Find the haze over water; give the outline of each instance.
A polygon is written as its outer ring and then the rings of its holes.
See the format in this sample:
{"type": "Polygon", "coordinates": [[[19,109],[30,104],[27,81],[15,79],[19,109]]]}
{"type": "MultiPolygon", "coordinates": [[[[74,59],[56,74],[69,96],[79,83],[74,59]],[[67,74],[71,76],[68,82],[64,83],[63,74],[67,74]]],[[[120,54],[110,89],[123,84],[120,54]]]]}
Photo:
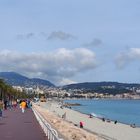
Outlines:
{"type": "Polygon", "coordinates": [[[118,120],[120,122],[128,124],[132,124],[134,123],[138,126],[140,126],[140,100],[86,100],[82,99],[84,100],[65,100],[65,102],[75,103],[79,103],[83,105],[81,106],[74,106],[72,107],[73,109],[86,114],[94,113],[95,114],[98,116],[100,116],[111,119],[112,120],[118,120]]]}

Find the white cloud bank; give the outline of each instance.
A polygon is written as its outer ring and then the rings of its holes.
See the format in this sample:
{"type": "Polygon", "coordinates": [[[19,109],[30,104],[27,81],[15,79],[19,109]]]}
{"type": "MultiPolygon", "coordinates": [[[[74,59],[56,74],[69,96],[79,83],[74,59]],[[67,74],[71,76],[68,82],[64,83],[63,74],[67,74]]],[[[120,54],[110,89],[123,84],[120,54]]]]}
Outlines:
{"type": "Polygon", "coordinates": [[[86,72],[87,71],[96,68],[97,66],[96,58],[95,53],[88,49],[83,48],[79,48],[71,50],[63,48],[61,48],[53,52],[33,53],[28,54],[10,51],[6,51],[4,50],[0,52],[0,63],[1,71],[13,71],[18,72],[22,74],[27,74],[27,76],[34,77],[38,77],[50,80],[51,81],[58,85],[63,84],[67,84],[74,83],[74,81],[69,80],[78,73],[86,72]]]}
{"type": "Polygon", "coordinates": [[[140,48],[129,48],[131,49],[126,50],[128,51],[122,52],[116,57],[116,63],[117,67],[121,69],[122,68],[123,68],[130,63],[130,62],[135,61],[140,59],[140,48]]]}

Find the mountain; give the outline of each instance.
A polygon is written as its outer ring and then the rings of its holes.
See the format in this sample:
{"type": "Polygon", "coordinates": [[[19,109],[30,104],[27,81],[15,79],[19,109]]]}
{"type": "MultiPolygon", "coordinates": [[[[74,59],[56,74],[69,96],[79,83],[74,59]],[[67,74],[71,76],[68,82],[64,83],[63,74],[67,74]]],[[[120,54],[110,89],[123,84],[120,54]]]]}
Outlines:
{"type": "Polygon", "coordinates": [[[110,86],[111,87],[112,86],[118,88],[132,87],[130,88],[135,87],[140,87],[140,84],[126,83],[111,82],[85,82],[83,83],[79,83],[67,85],[63,86],[64,89],[92,89],[100,87],[110,86]]]}
{"type": "Polygon", "coordinates": [[[31,79],[27,77],[21,75],[15,72],[0,72],[0,77],[2,80],[3,78],[5,82],[11,85],[18,86],[29,86],[29,87],[38,85],[42,85],[50,87],[54,87],[55,85],[49,81],[37,78],[33,78],[31,79]]]}
{"type": "Polygon", "coordinates": [[[107,93],[111,94],[126,93],[134,91],[132,90],[140,89],[140,84],[126,83],[110,82],[88,82],[84,83],[81,83],[66,85],[61,88],[67,90],[71,89],[73,90],[78,89],[78,90],[82,89],[84,91],[93,91],[99,93],[107,93]]]}

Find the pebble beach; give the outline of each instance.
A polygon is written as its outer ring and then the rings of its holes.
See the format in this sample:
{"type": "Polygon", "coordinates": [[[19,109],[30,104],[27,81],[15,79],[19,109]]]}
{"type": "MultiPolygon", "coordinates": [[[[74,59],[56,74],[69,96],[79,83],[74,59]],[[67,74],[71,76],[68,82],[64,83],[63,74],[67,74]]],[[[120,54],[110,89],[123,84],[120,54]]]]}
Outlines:
{"type": "Polygon", "coordinates": [[[139,127],[133,128],[128,125],[127,125],[120,123],[114,124],[114,122],[109,122],[105,121],[104,123],[101,119],[95,117],[91,118],[90,119],[89,115],[83,114],[81,113],[65,107],[61,108],[61,106],[58,102],[48,101],[44,103],[37,103],[33,105],[47,120],[49,122],[64,136],[66,140],[139,140],[140,136],[140,129],[139,127]],[[82,121],[84,125],[84,128],[81,129],[79,126],[79,122],[82,121]],[[62,117],[65,113],[65,118],[62,118],[62,117]]]}

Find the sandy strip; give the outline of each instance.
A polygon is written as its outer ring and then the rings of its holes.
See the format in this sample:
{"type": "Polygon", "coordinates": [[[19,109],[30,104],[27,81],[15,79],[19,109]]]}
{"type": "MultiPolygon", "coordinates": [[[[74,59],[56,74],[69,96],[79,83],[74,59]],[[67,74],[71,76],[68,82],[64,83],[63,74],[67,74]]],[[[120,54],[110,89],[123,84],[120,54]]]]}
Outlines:
{"type": "Polygon", "coordinates": [[[89,118],[89,116],[85,114],[80,113],[71,109],[65,108],[61,109],[59,104],[55,102],[48,102],[46,103],[41,103],[40,106],[36,106],[36,108],[37,108],[43,112],[44,109],[44,114],[49,121],[55,125],[57,125],[57,121],[59,122],[57,127],[56,126],[55,126],[59,131],[60,129],[60,133],[64,134],[71,140],[100,140],[104,138],[104,139],[113,140],[139,140],[140,138],[140,128],[133,128],[128,125],[123,124],[119,123],[115,124],[113,122],[107,123],[109,122],[104,122],[101,120],[97,118],[89,118]],[[80,121],[84,122],[84,129],[86,129],[92,132],[98,136],[96,136],[91,134],[87,132],[86,132],[80,128],[79,127],[79,123],[80,121]],[[60,118],[66,111],[66,121],[63,120],[65,119],[60,118]],[[67,128],[68,132],[64,132],[67,128]],[[51,116],[46,116],[49,114],[51,114],[51,116]],[[76,126],[72,125],[74,124],[78,125],[76,126]],[[61,124],[61,128],[57,128],[59,127],[61,124]],[[69,133],[72,131],[72,135],[69,133]],[[68,123],[68,122],[72,122],[73,123],[68,123]],[[72,130],[74,130],[74,132],[73,132],[72,130]],[[78,134],[78,136],[75,135],[78,134]],[[66,123],[65,125],[63,124],[66,123]],[[70,135],[72,136],[68,136],[69,135],[70,135]],[[78,129],[78,133],[77,131],[78,129]]]}
{"type": "Polygon", "coordinates": [[[60,135],[59,137],[64,139],[65,140],[102,140],[104,139],[100,138],[99,137],[88,132],[83,129],[81,129],[73,125],[75,124],[71,123],[70,123],[66,121],[65,121],[60,117],[59,117],[55,114],[44,108],[40,106],[33,104],[33,108],[34,108],[46,119],[49,124],[51,124],[52,128],[54,128],[60,135]]]}

